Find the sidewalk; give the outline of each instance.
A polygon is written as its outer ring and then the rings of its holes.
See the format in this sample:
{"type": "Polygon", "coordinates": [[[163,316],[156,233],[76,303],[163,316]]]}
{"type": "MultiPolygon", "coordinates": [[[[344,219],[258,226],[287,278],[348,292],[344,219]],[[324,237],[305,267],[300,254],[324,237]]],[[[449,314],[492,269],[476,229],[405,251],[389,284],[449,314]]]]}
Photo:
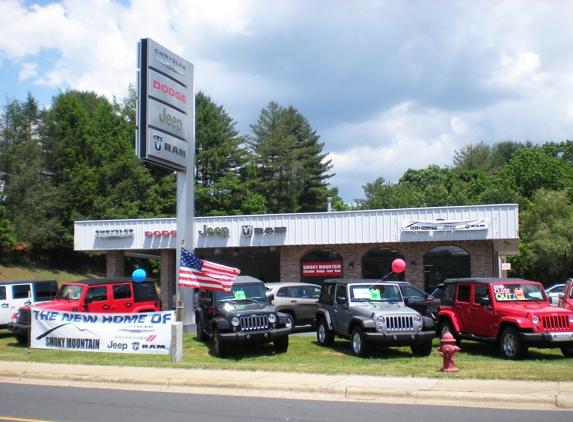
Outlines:
{"type": "Polygon", "coordinates": [[[202,394],[219,394],[245,396],[313,400],[342,401],[358,401],[376,403],[391,403],[545,410],[573,410],[573,382],[540,382],[458,379],[454,373],[451,379],[322,375],[291,373],[204,370],[189,369],[75,365],[0,361],[0,382],[55,385],[202,394]]]}

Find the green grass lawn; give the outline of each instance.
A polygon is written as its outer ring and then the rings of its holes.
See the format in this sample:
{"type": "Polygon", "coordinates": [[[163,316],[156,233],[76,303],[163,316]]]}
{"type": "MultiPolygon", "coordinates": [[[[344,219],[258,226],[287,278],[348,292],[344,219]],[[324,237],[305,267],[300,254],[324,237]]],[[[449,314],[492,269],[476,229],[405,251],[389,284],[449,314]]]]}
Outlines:
{"type": "Polygon", "coordinates": [[[432,354],[425,358],[414,357],[408,348],[374,348],[371,358],[363,359],[352,356],[349,341],[337,339],[333,348],[324,348],[318,345],[314,336],[290,336],[290,345],[287,353],[275,353],[272,344],[249,347],[231,347],[229,358],[221,359],[214,356],[211,342],[198,342],[193,334],[184,334],[183,363],[171,363],[171,355],[139,355],[31,349],[29,353],[27,348],[18,344],[9,331],[0,331],[0,361],[22,361],[98,365],[118,365],[152,367],[174,367],[178,368],[297,372],[301,373],[417,377],[493,379],[540,381],[573,381],[572,359],[563,357],[559,349],[530,349],[526,359],[521,361],[509,361],[502,359],[496,346],[468,341],[462,343],[461,352],[456,355],[456,365],[460,371],[456,373],[441,373],[442,358],[435,349],[439,344],[439,340],[435,339],[432,354]]]}

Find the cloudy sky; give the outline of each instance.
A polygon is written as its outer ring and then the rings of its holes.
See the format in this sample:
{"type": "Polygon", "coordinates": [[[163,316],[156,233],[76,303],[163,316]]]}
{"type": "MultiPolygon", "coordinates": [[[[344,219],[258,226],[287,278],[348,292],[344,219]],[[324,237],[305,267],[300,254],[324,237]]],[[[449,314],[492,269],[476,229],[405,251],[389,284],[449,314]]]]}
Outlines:
{"type": "Polygon", "coordinates": [[[73,0],[54,1],[0,0],[0,92],[8,99],[25,100],[29,91],[43,105],[49,105],[53,95],[68,88],[93,91],[109,97],[123,98],[136,76],[136,43],[142,38],[150,38],[194,64],[196,89],[205,92],[235,120],[242,135],[250,134],[250,127],[270,101],[296,108],[317,132],[333,164],[331,185],[338,187],[345,203],[364,196],[362,185],[379,177],[395,183],[408,168],[421,169],[431,164],[450,166],[455,152],[467,144],[483,142],[490,144],[507,140],[540,142],[573,140],[573,0],[468,1],[330,0],[73,0]]]}

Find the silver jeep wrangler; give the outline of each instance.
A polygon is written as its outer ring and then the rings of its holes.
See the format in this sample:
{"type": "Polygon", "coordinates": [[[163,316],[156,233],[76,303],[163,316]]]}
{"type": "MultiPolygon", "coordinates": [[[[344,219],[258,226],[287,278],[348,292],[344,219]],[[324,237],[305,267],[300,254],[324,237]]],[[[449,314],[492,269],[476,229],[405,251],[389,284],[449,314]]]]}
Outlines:
{"type": "Polygon", "coordinates": [[[335,336],[351,340],[353,355],[361,357],[369,357],[372,344],[392,347],[411,346],[412,353],[416,356],[429,356],[432,349],[432,340],[436,335],[433,319],[421,315],[406,305],[398,285],[374,279],[326,279],[323,285],[315,320],[318,343],[323,346],[333,346],[335,336]]]}

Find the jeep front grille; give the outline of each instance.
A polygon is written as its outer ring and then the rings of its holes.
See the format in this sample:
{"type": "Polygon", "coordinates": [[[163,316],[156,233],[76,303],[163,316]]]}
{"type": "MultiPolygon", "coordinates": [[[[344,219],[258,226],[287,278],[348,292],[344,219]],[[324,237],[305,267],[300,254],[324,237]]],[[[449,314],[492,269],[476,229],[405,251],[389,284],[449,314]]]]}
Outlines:
{"type": "Polygon", "coordinates": [[[241,317],[241,331],[248,331],[263,330],[268,328],[268,315],[253,315],[241,317]]]}
{"type": "Polygon", "coordinates": [[[414,330],[413,317],[409,316],[392,316],[390,317],[386,317],[388,331],[397,331],[414,330]]]}
{"type": "Polygon", "coordinates": [[[17,322],[21,324],[28,325],[31,323],[31,313],[29,309],[20,309],[18,315],[17,322]]]}
{"type": "Polygon", "coordinates": [[[558,315],[560,316],[546,316],[542,317],[543,327],[547,330],[558,330],[569,329],[569,325],[568,316],[558,315]]]}

